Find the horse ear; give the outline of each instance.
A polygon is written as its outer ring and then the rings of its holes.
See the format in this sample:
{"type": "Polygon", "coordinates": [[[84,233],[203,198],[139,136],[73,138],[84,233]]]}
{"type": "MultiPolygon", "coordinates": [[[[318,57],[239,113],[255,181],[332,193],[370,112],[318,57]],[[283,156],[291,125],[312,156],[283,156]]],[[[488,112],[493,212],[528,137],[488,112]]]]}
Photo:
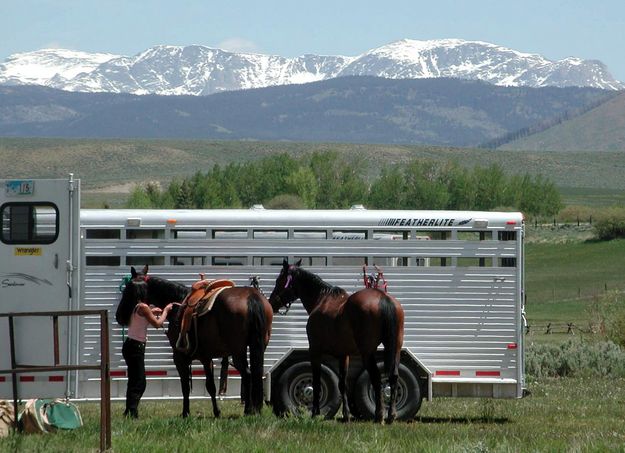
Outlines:
{"type": "Polygon", "coordinates": [[[300,267],[302,262],[302,259],[301,259],[299,260],[295,263],[296,268],[297,267],[300,267]]]}
{"type": "Polygon", "coordinates": [[[131,267],[131,276],[133,279],[137,278],[137,273],[135,268],[133,267],[131,267]]]}
{"type": "Polygon", "coordinates": [[[288,262],[287,258],[284,258],[283,261],[283,268],[288,268],[289,265],[288,262]]]}
{"type": "Polygon", "coordinates": [[[143,269],[142,271],[143,275],[147,275],[149,271],[149,266],[146,264],[143,269]]]}

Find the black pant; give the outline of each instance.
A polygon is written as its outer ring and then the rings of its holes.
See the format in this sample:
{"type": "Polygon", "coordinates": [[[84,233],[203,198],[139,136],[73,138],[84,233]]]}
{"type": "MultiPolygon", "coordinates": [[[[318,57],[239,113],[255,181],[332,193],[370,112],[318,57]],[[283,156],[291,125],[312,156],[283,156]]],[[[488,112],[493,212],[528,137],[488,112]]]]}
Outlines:
{"type": "Polygon", "coordinates": [[[127,337],[122,348],[122,354],[127,365],[127,376],[126,409],[125,414],[134,417],[138,416],[138,406],[141,398],[146,388],[145,363],[144,364],[145,350],[145,343],[140,342],[127,337]]]}

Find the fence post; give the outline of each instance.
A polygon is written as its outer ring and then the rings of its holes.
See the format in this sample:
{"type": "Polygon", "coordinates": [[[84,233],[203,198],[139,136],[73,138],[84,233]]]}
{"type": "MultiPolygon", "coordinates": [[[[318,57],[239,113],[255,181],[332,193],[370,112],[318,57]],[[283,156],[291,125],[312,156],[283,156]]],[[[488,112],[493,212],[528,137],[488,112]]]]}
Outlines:
{"type": "Polygon", "coordinates": [[[111,449],[111,416],[110,393],[110,366],[109,343],[109,331],[108,312],[104,309],[100,315],[100,324],[101,358],[100,356],[101,371],[100,375],[101,379],[101,393],[100,398],[101,402],[100,415],[101,429],[100,438],[100,451],[106,451],[111,449]]]}
{"type": "Polygon", "coordinates": [[[8,317],[9,326],[10,348],[11,359],[12,377],[12,388],[14,407],[14,417],[15,429],[21,432],[20,425],[18,422],[18,412],[19,414],[18,405],[17,382],[17,373],[14,371],[17,367],[17,361],[15,355],[15,346],[14,323],[14,318],[11,316],[8,317]]]}

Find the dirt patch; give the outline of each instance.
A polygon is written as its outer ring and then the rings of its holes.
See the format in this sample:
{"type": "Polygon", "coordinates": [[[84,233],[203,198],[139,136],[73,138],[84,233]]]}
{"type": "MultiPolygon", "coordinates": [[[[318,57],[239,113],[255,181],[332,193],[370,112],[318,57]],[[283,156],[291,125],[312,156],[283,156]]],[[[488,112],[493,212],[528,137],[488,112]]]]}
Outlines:
{"type": "Polygon", "coordinates": [[[83,190],[83,192],[90,193],[120,193],[127,194],[131,192],[139,183],[133,182],[128,183],[120,184],[102,187],[90,189],[83,190]]]}

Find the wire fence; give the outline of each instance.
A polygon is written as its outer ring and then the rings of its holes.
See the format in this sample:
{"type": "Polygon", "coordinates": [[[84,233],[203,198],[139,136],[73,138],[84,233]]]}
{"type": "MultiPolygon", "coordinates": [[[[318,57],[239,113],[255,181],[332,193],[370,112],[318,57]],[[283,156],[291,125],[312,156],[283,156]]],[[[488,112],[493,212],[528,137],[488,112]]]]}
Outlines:
{"type": "Polygon", "coordinates": [[[595,334],[599,333],[599,327],[592,324],[590,324],[585,328],[579,326],[572,322],[549,322],[540,324],[528,323],[525,327],[525,335],[542,334],[548,335],[553,334],[562,334],[575,335],[576,333],[591,334],[595,334]]]}

